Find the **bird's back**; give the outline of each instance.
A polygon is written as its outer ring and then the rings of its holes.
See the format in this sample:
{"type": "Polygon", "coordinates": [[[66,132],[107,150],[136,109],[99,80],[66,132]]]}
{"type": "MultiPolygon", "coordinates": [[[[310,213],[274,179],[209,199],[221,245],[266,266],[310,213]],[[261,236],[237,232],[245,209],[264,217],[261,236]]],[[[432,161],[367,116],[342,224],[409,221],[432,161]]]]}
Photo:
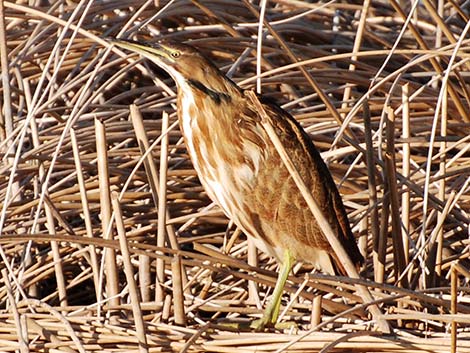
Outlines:
{"type": "MultiPolygon", "coordinates": [[[[291,249],[295,258],[312,263],[325,272],[332,274],[336,272],[346,274],[340,261],[330,246],[315,218],[273,145],[269,143],[267,147],[267,158],[256,179],[256,185],[253,189],[251,206],[255,209],[260,218],[264,220],[266,231],[272,230],[270,237],[274,243],[279,243],[284,247],[291,249]]],[[[329,223],[354,263],[358,264],[362,263],[363,259],[350,228],[348,218],[335,183],[326,165],[310,139],[298,122],[286,112],[274,104],[264,101],[264,108],[283,145],[329,223]]]]}

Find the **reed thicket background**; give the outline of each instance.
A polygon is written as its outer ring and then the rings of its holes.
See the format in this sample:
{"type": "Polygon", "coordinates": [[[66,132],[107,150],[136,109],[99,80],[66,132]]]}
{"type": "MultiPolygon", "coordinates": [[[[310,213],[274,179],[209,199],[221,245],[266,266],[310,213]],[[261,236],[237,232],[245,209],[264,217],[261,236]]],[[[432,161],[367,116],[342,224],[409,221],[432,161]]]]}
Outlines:
{"type": "Polygon", "coordinates": [[[251,1],[34,1],[0,2],[1,115],[0,128],[0,270],[0,351],[29,352],[204,352],[318,352],[470,352],[469,246],[470,118],[470,67],[469,4],[461,0],[307,2],[291,0],[251,1]],[[227,325],[259,316],[274,285],[277,266],[274,260],[255,250],[206,195],[189,161],[176,120],[174,83],[153,64],[109,46],[102,38],[110,36],[151,39],[164,38],[191,42],[214,60],[217,66],[245,89],[255,89],[273,98],[300,121],[323,154],[339,186],[353,228],[366,259],[362,275],[395,335],[380,334],[349,279],[314,273],[308,265],[296,267],[285,291],[283,320],[297,322],[295,329],[257,333],[234,329],[227,325]]]}

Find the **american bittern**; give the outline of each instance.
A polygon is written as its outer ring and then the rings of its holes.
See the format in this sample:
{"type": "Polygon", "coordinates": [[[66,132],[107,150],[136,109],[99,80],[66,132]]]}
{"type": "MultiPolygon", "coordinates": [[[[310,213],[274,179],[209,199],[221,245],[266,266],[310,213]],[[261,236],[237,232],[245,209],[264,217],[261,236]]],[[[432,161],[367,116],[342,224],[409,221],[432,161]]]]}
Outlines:
{"type": "MultiPolygon", "coordinates": [[[[168,73],[175,81],[178,89],[177,104],[179,121],[188,151],[201,182],[210,198],[218,204],[229,218],[248,235],[253,238],[257,247],[275,257],[280,263],[280,271],[271,302],[256,325],[258,329],[277,322],[283,288],[294,261],[298,260],[308,262],[328,274],[340,273],[345,274],[344,268],[332,249],[260,122],[260,113],[241,88],[219,71],[213,63],[191,46],[165,41],[150,44],[118,39],[114,39],[113,43],[148,58],[168,73]]],[[[292,116],[277,105],[261,97],[260,101],[283,145],[298,169],[305,183],[311,190],[336,235],[356,265],[364,261],[355,242],[341,198],[331,174],[308,135],[292,116]]]]}

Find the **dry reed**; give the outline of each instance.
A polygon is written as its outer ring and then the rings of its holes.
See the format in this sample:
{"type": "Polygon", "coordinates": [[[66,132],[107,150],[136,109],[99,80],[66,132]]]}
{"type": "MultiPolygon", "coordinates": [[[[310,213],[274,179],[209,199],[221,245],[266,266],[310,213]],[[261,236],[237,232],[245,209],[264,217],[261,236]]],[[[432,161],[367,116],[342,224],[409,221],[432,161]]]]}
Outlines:
{"type": "Polygon", "coordinates": [[[469,246],[470,118],[468,6],[465,1],[425,0],[414,2],[380,1],[311,3],[293,0],[247,1],[78,2],[0,2],[0,62],[2,79],[0,125],[0,270],[0,352],[23,352],[255,352],[470,352],[469,246]],[[278,101],[301,122],[321,150],[339,186],[355,233],[367,260],[359,279],[326,276],[312,271],[308,265],[297,266],[285,289],[283,321],[295,321],[298,327],[279,332],[253,333],[230,326],[259,316],[276,280],[276,263],[264,254],[254,252],[246,239],[207,198],[190,163],[176,121],[174,83],[153,64],[109,46],[104,36],[135,36],[138,32],[143,37],[191,41],[245,89],[256,89],[278,101]],[[367,289],[395,334],[385,334],[375,329],[375,322],[356,287],[367,289]]]}

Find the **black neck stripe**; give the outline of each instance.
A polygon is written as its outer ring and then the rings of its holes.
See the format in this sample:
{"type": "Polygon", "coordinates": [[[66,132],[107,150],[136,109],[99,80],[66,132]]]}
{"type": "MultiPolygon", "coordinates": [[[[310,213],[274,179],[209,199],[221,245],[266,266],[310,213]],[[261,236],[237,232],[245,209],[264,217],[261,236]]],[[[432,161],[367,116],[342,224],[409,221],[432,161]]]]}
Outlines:
{"type": "Polygon", "coordinates": [[[188,81],[189,85],[201,91],[210,97],[216,104],[220,104],[223,100],[228,101],[230,101],[230,96],[227,94],[222,92],[218,92],[211,89],[206,86],[199,81],[193,79],[189,79],[188,81]]]}

